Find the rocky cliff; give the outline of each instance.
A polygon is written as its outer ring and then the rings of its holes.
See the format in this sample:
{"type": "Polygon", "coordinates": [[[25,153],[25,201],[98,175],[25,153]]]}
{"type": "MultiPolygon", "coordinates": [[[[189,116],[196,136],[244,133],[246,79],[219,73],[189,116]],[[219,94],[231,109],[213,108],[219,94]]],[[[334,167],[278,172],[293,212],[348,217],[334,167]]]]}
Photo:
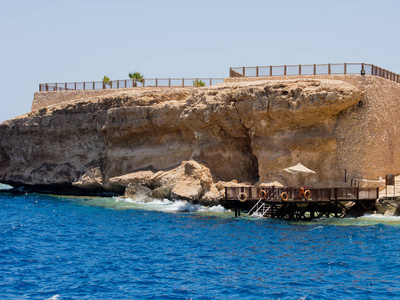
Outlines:
{"type": "Polygon", "coordinates": [[[376,179],[388,173],[400,173],[400,119],[398,110],[400,85],[385,79],[371,76],[344,75],[340,76],[285,77],[249,79],[228,79],[223,84],[200,88],[141,88],[109,91],[84,98],[76,91],[76,96],[51,105],[51,96],[64,92],[45,92],[48,106],[42,107],[37,103],[31,113],[2,123],[0,127],[0,182],[18,186],[23,185],[59,188],[107,189],[120,191],[132,181],[141,182],[154,190],[162,186],[152,176],[183,170],[168,191],[159,196],[180,196],[171,192],[177,183],[194,176],[200,183],[200,190],[195,198],[200,199],[211,192],[217,193],[214,183],[219,181],[266,182],[277,180],[285,185],[305,184],[311,186],[343,184],[345,169],[349,178],[376,179]],[[315,176],[290,175],[282,170],[299,162],[316,171],[315,176]],[[122,176],[128,174],[134,179],[126,181],[122,176]]]}

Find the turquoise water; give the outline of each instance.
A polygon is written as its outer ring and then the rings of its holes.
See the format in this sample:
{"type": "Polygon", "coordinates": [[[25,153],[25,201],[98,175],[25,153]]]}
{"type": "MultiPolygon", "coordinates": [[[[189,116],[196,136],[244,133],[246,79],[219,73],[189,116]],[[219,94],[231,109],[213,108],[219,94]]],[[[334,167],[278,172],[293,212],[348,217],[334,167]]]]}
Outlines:
{"type": "Polygon", "coordinates": [[[370,216],[353,219],[329,219],[306,223],[289,223],[284,221],[268,220],[234,219],[232,213],[220,207],[209,209],[180,201],[176,202],[156,200],[146,203],[131,199],[62,197],[34,194],[19,196],[8,194],[0,194],[0,299],[49,299],[53,300],[76,299],[357,299],[383,299],[400,298],[400,218],[394,217],[370,216]]]}

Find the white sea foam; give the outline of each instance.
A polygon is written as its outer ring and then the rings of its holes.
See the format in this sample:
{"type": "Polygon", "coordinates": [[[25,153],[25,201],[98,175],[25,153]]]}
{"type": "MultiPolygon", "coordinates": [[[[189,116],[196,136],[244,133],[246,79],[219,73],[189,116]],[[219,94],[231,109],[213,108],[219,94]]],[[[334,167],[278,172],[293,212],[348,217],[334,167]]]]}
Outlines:
{"type": "Polygon", "coordinates": [[[5,184],[1,184],[0,182],[0,190],[6,190],[14,188],[12,186],[5,184]]]}
{"type": "Polygon", "coordinates": [[[60,296],[59,295],[55,295],[51,297],[46,299],[47,300],[59,300],[60,298],[60,296]]]}
{"type": "Polygon", "coordinates": [[[90,205],[97,205],[117,209],[140,209],[144,210],[166,212],[170,213],[187,212],[210,214],[221,214],[231,212],[220,205],[209,207],[198,204],[193,204],[187,201],[183,200],[176,200],[172,201],[167,199],[161,199],[153,198],[146,196],[139,195],[134,197],[123,197],[103,198],[91,201],[90,200],[90,205]]]}

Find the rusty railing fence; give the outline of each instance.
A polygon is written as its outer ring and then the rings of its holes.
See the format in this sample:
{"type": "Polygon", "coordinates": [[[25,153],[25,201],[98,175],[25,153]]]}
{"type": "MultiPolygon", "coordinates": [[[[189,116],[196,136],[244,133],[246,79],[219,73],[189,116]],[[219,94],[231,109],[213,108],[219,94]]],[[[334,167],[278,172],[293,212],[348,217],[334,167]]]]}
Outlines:
{"type": "Polygon", "coordinates": [[[335,75],[358,74],[367,74],[381,77],[400,83],[400,75],[389,71],[371,64],[359,63],[342,63],[340,64],[323,64],[301,65],[292,65],[270,66],[242,67],[236,67],[230,68],[230,77],[258,77],[281,76],[312,75],[335,75]]]}
{"type": "Polygon", "coordinates": [[[138,87],[197,87],[199,82],[203,82],[205,86],[209,86],[223,82],[223,78],[145,78],[139,81],[135,79],[115,80],[111,80],[106,83],[102,81],[82,82],[54,83],[45,83],[39,84],[39,92],[48,91],[56,91],[79,90],[93,90],[114,89],[118,89],[138,87]]]}
{"type": "MultiPolygon", "coordinates": [[[[326,201],[339,200],[343,201],[352,200],[375,200],[379,198],[379,188],[341,187],[328,188],[307,188],[310,192],[311,196],[309,201],[326,201]]],[[[282,202],[281,197],[281,192],[286,192],[288,196],[289,201],[300,201],[301,199],[299,195],[300,188],[286,187],[272,187],[250,186],[244,186],[240,187],[225,187],[225,200],[239,200],[239,193],[245,193],[248,200],[253,200],[255,201],[260,199],[260,190],[269,191],[268,194],[273,194],[274,196],[267,201],[282,202]]]]}
{"type": "MultiPolygon", "coordinates": [[[[258,77],[281,76],[316,75],[335,75],[358,74],[367,74],[382,77],[400,83],[400,75],[389,71],[371,64],[359,63],[343,63],[339,64],[328,64],[296,65],[267,66],[245,67],[234,67],[230,68],[230,77],[258,77]]],[[[223,82],[224,78],[145,78],[139,81],[135,79],[111,80],[107,83],[102,81],[80,82],[54,83],[45,83],[39,84],[39,91],[89,90],[117,89],[139,87],[198,87],[197,83],[201,81],[204,82],[205,86],[209,86],[223,82]]]]}

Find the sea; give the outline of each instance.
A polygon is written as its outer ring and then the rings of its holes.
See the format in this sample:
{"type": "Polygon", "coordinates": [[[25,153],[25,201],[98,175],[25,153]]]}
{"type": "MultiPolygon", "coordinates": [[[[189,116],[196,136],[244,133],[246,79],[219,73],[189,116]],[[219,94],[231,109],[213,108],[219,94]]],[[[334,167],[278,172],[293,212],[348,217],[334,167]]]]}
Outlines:
{"type": "Polygon", "coordinates": [[[111,197],[81,197],[49,195],[30,193],[17,195],[3,191],[0,195],[0,299],[32,299],[55,300],[80,299],[323,299],[400,299],[400,217],[387,217],[380,215],[369,215],[357,218],[321,219],[310,222],[294,222],[244,217],[235,218],[232,212],[219,206],[209,208],[179,200],[140,199],[111,197]]]}

